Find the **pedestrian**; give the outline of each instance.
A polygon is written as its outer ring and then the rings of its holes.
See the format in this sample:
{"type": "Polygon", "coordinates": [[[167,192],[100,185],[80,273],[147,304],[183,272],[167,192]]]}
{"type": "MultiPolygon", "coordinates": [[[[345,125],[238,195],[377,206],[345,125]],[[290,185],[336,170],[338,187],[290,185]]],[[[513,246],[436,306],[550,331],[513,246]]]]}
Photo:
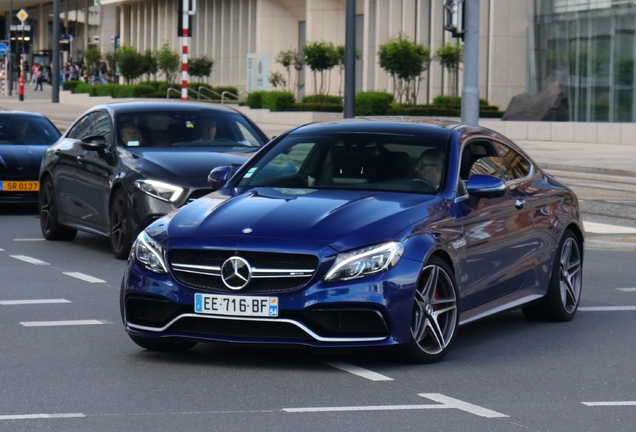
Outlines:
{"type": "Polygon", "coordinates": [[[39,66],[36,72],[36,85],[35,90],[36,92],[39,86],[41,92],[42,90],[43,92],[43,84],[42,86],[44,79],[43,74],[43,70],[42,66],[39,66]]]}
{"type": "Polygon", "coordinates": [[[63,67],[62,72],[62,74],[64,81],[68,81],[69,80],[70,70],[71,65],[68,61],[63,67]]]}
{"type": "Polygon", "coordinates": [[[37,62],[35,62],[32,67],[31,70],[31,80],[30,82],[32,86],[35,86],[36,84],[36,76],[35,76],[38,69],[39,63],[37,62]]]}
{"type": "Polygon", "coordinates": [[[74,80],[78,80],[79,78],[79,70],[77,64],[74,62],[73,62],[70,67],[69,75],[69,79],[74,80]]]}

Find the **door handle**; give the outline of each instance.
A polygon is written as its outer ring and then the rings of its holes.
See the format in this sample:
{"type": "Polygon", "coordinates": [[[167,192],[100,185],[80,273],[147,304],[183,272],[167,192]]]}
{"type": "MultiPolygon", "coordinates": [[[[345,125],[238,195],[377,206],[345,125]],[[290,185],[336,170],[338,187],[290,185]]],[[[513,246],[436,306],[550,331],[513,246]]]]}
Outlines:
{"type": "Polygon", "coordinates": [[[77,156],[76,159],[79,165],[83,164],[85,159],[83,155],[79,155],[81,156],[77,156]]]}
{"type": "Polygon", "coordinates": [[[515,202],[515,207],[520,210],[525,207],[526,201],[522,199],[517,199],[515,202]]]}

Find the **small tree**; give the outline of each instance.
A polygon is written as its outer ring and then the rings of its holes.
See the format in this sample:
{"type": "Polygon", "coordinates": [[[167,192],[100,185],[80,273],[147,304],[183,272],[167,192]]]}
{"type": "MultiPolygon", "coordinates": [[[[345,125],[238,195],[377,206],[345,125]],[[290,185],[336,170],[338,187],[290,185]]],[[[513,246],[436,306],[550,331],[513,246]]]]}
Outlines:
{"type": "Polygon", "coordinates": [[[188,69],[189,75],[199,78],[199,82],[201,82],[203,77],[208,77],[211,75],[214,63],[214,60],[204,56],[201,57],[189,59],[188,64],[188,69]]]}
{"type": "Polygon", "coordinates": [[[274,72],[270,72],[268,78],[269,83],[271,84],[274,89],[278,88],[282,89],[287,87],[287,80],[286,82],[284,75],[280,72],[276,71],[274,72]]]}
{"type": "Polygon", "coordinates": [[[121,46],[118,52],[117,62],[121,74],[128,84],[133,80],[137,78],[143,74],[142,64],[143,60],[143,55],[137,51],[133,46],[121,46]]]}
{"type": "Polygon", "coordinates": [[[329,91],[329,86],[330,70],[334,68],[338,63],[338,58],[337,51],[333,43],[321,41],[319,42],[313,42],[306,45],[303,50],[307,65],[313,73],[314,77],[314,90],[316,95],[326,95],[329,91]],[[317,78],[319,72],[320,74],[320,85],[319,87],[317,78]]]}
{"type": "Polygon", "coordinates": [[[443,43],[436,51],[433,59],[437,61],[448,70],[453,86],[451,90],[451,96],[458,96],[459,88],[459,74],[460,66],[463,61],[463,47],[458,40],[456,44],[448,43],[443,43]]]}
{"type": "Polygon", "coordinates": [[[158,68],[158,63],[156,55],[149,49],[146,49],[143,55],[141,66],[142,74],[146,74],[147,78],[147,81],[150,81],[152,75],[156,75],[158,68]]]}
{"type": "Polygon", "coordinates": [[[381,67],[391,75],[393,82],[393,96],[397,101],[415,104],[417,99],[422,78],[422,73],[428,69],[430,62],[430,50],[429,48],[411,41],[405,35],[401,35],[396,38],[389,39],[388,43],[379,46],[379,63],[381,67]]]}
{"type": "Polygon", "coordinates": [[[287,81],[286,79],[287,88],[290,92],[299,91],[301,87],[299,83],[299,75],[305,63],[305,58],[303,53],[300,53],[296,50],[290,49],[286,51],[281,51],[276,58],[276,62],[282,65],[287,70],[287,81]],[[292,79],[292,68],[296,72],[294,81],[292,79]]]}
{"type": "Polygon", "coordinates": [[[100,49],[96,47],[89,47],[84,53],[84,58],[86,66],[86,72],[89,78],[98,73],[100,67],[101,57],[102,57],[100,49]]]}
{"type": "Polygon", "coordinates": [[[158,68],[165,74],[167,83],[169,84],[172,83],[174,78],[178,72],[181,61],[179,54],[171,49],[168,43],[164,43],[161,49],[157,54],[158,68]]]}
{"type": "Polygon", "coordinates": [[[106,70],[110,80],[113,81],[117,71],[117,65],[118,53],[115,51],[108,51],[103,56],[106,64],[107,70],[106,70]]]}

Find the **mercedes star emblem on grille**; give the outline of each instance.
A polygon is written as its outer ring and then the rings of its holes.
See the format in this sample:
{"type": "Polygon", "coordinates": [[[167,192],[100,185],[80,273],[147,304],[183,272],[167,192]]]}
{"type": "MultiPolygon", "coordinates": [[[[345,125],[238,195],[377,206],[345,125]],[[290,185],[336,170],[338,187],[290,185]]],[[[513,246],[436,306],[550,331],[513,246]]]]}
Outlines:
{"type": "Polygon", "coordinates": [[[248,262],[240,257],[234,256],[227,259],[223,264],[221,268],[221,277],[224,284],[229,288],[233,290],[239,290],[245,287],[249,282],[251,278],[252,270],[248,262]]]}

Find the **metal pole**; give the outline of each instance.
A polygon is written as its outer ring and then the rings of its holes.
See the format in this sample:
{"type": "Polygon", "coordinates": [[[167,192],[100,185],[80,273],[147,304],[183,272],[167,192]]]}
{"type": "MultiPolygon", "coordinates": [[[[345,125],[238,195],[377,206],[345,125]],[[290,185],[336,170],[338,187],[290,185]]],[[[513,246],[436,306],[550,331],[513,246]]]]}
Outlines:
{"type": "Polygon", "coordinates": [[[182,78],[181,101],[188,101],[188,44],[189,22],[189,0],[182,0],[182,78]]]}
{"type": "Polygon", "coordinates": [[[60,13],[60,0],[54,0],[53,5],[53,12],[52,51],[51,78],[52,92],[52,103],[59,103],[59,89],[60,67],[59,62],[60,50],[59,48],[60,36],[59,17],[60,13]]]}
{"type": "Polygon", "coordinates": [[[356,30],[355,26],[356,0],[347,0],[346,7],[346,24],[345,47],[345,78],[344,101],[344,118],[355,118],[355,49],[356,43],[355,38],[356,30]]]}
{"type": "Polygon", "coordinates": [[[478,53],[479,43],[479,22],[480,0],[465,0],[465,13],[464,18],[465,22],[464,45],[464,80],[462,92],[461,111],[461,122],[471,125],[478,125],[479,121],[479,99],[478,76],[479,57],[478,53]]]}
{"type": "Polygon", "coordinates": [[[12,56],[13,54],[11,48],[11,30],[13,10],[13,0],[10,0],[10,8],[8,20],[8,36],[9,48],[7,58],[8,83],[9,87],[8,88],[8,95],[12,97],[13,81],[13,67],[12,56]]]}

